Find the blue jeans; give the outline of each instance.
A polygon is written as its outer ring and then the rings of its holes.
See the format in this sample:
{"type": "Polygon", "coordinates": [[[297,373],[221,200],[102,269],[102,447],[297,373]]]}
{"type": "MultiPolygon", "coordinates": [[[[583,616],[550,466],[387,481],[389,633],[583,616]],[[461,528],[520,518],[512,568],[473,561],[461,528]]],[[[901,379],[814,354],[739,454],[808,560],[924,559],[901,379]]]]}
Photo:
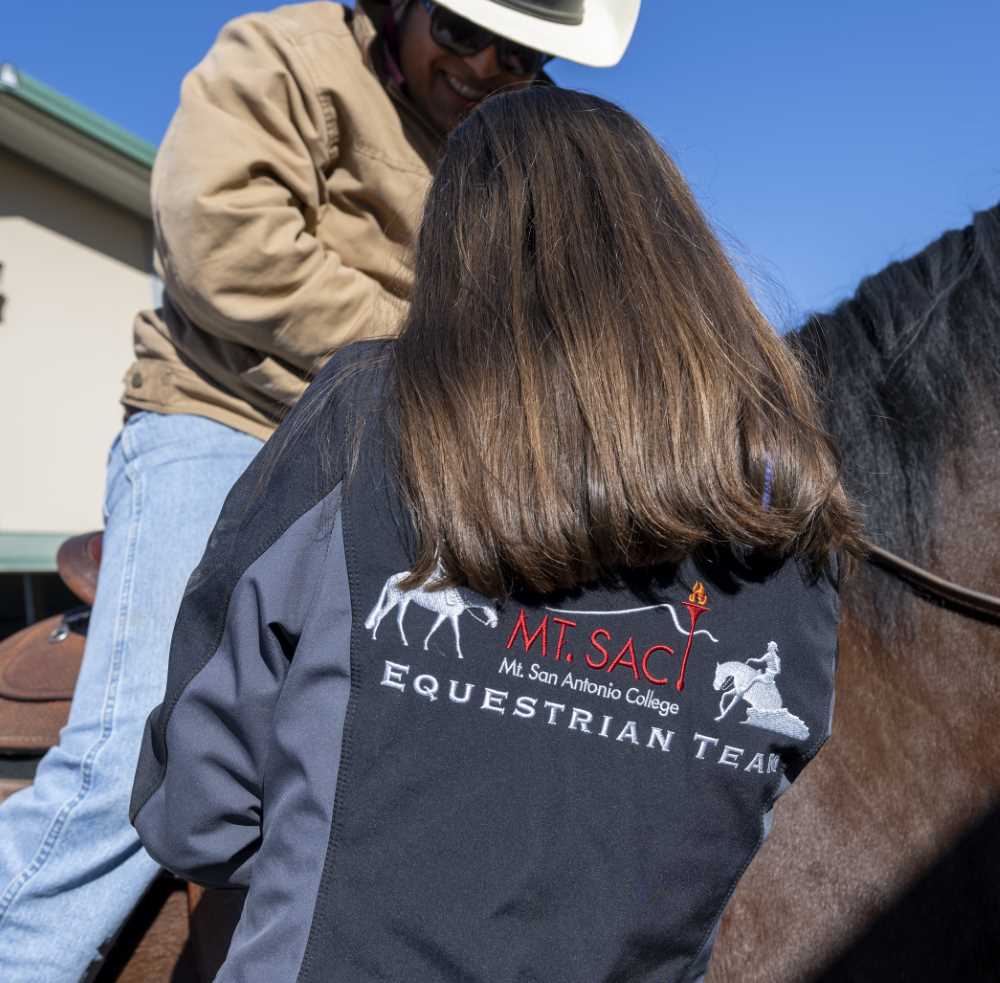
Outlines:
{"type": "Polygon", "coordinates": [[[170,636],[186,580],[200,558],[226,495],[262,444],[259,440],[202,417],[140,413],[130,417],[110,449],[104,510],[105,530],[98,590],[70,716],[57,744],[41,759],[33,785],[14,794],[0,806],[0,980],[4,983],[76,983],[104,959],[108,945],[160,869],[141,846],[126,814],[144,726],[149,711],[164,698],[170,636]]]}

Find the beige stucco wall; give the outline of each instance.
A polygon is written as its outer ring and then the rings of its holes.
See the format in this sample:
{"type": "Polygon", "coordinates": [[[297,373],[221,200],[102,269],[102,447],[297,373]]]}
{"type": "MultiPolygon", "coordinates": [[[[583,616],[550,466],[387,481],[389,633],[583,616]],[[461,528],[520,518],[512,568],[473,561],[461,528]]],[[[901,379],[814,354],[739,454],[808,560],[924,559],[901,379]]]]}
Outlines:
{"type": "Polygon", "coordinates": [[[120,380],[131,359],[131,321],[135,311],[152,303],[151,230],[149,222],[0,148],[0,294],[6,295],[0,337],[0,532],[71,532],[100,527],[106,453],[121,422],[120,380]]]}

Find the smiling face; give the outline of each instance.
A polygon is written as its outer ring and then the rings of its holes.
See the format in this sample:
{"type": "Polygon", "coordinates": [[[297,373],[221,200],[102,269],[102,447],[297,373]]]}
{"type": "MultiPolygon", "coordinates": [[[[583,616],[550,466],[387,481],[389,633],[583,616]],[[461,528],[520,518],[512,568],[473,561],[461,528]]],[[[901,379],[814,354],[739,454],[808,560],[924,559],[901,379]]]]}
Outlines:
{"type": "Polygon", "coordinates": [[[530,83],[535,77],[506,72],[499,64],[495,48],[491,46],[474,55],[463,57],[450,52],[435,43],[430,33],[430,15],[420,2],[411,2],[400,28],[400,66],[410,98],[441,130],[448,131],[457,125],[473,106],[490,94],[502,88],[514,87],[530,83]]]}

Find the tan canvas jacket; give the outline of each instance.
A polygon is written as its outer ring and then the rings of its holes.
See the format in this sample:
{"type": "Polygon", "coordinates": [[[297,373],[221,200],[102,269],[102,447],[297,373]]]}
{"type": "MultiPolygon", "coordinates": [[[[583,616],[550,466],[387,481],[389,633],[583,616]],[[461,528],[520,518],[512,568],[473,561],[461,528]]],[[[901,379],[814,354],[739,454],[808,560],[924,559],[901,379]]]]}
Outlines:
{"type": "Polygon", "coordinates": [[[413,277],[411,245],[442,136],[381,72],[375,26],[369,16],[323,0],[241,17],[226,26],[204,60],[184,79],[179,106],[157,156],[152,178],[157,270],[165,285],[162,308],[140,312],[134,323],[135,361],[125,374],[123,402],[128,408],[200,414],[265,439],[330,352],[354,340],[395,333],[405,311],[413,277]]]}

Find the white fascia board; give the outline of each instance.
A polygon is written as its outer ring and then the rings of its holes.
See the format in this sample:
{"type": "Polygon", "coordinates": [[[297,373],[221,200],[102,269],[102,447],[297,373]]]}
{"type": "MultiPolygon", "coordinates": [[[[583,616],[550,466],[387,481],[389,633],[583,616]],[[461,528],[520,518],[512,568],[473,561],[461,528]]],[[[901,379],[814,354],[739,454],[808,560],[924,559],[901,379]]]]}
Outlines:
{"type": "Polygon", "coordinates": [[[150,170],[138,163],[130,160],[40,111],[16,99],[0,97],[0,144],[26,158],[118,204],[133,213],[147,219],[152,217],[150,198],[150,170]]]}

